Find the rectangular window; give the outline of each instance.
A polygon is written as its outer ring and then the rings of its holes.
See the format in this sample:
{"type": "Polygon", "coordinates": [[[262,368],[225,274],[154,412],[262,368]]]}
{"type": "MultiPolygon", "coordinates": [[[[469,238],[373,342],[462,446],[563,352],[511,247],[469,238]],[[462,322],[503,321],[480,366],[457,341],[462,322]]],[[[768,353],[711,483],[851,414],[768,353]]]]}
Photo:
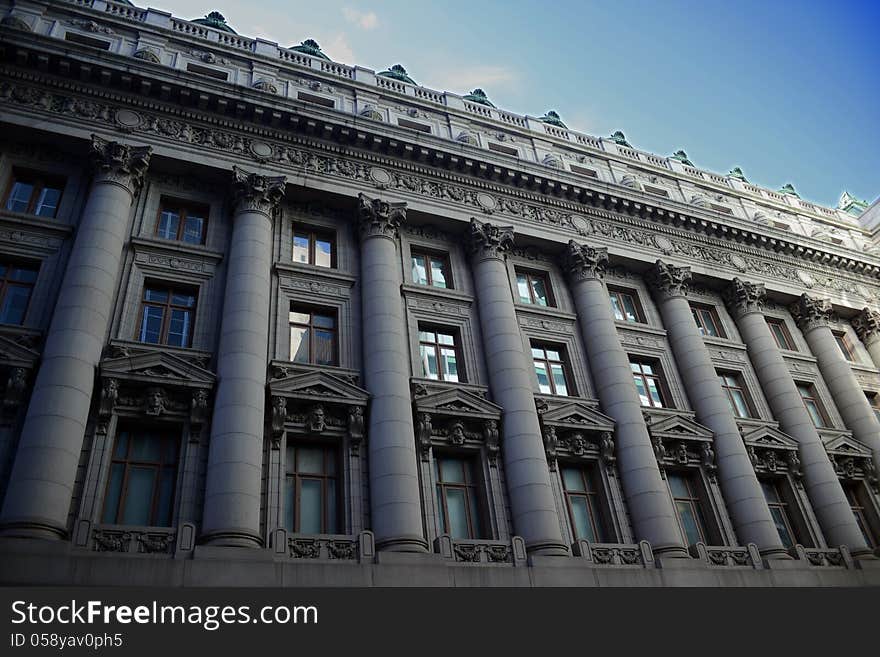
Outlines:
{"type": "Polygon", "coordinates": [[[696,323],[702,335],[722,338],[726,337],[722,329],[720,320],[714,307],[694,304],[691,304],[692,313],[696,323]]]}
{"type": "Polygon", "coordinates": [[[814,385],[805,383],[797,383],[797,389],[812,420],[814,425],[819,428],[827,427],[827,417],[818,399],[817,393],[814,385]]]}
{"type": "Polygon", "coordinates": [[[736,417],[743,418],[749,418],[754,416],[751,410],[751,406],[742,381],[741,375],[728,373],[719,373],[719,378],[723,389],[726,394],[731,410],[736,417]]]}
{"type": "Polygon", "coordinates": [[[599,489],[597,485],[595,467],[585,467],[563,466],[561,472],[567,507],[573,535],[576,540],[586,540],[593,543],[605,541],[601,517],[599,489]]]}
{"type": "Polygon", "coordinates": [[[168,527],[172,525],[179,447],[179,435],[171,431],[145,428],[131,429],[121,427],[116,437],[105,496],[102,521],[109,524],[115,524],[168,527]]]}
{"type": "Polygon", "coordinates": [[[336,312],[332,310],[311,308],[292,305],[289,313],[290,333],[290,360],[294,362],[334,366],[338,364],[337,355],[337,325],[336,312]]]}
{"type": "Polygon", "coordinates": [[[516,271],[517,290],[520,303],[530,304],[544,306],[554,306],[555,304],[552,297],[547,273],[541,272],[516,271]]]}
{"type": "Polygon", "coordinates": [[[644,323],[644,316],[637,300],[637,295],[634,291],[615,288],[608,288],[613,313],[616,320],[637,323],[644,323]]]}
{"type": "Polygon", "coordinates": [[[35,267],[6,261],[0,261],[0,324],[8,324],[19,325],[23,324],[39,270],[35,267]]]}
{"type": "Polygon", "coordinates": [[[336,257],[335,238],[332,233],[316,230],[306,227],[295,227],[293,241],[293,262],[327,268],[336,268],[336,257]]]}
{"type": "Polygon", "coordinates": [[[790,350],[794,351],[795,349],[794,343],[783,320],[772,318],[766,318],[767,323],[779,349],[790,350]]]}
{"type": "Polygon", "coordinates": [[[856,481],[850,481],[848,482],[842,482],[846,495],[860,529],[868,546],[873,548],[878,546],[877,534],[878,528],[876,518],[867,492],[864,483],[856,481]],[[874,522],[871,521],[873,517],[874,522]]]}
{"type": "Polygon", "coordinates": [[[207,207],[163,198],[161,202],[156,229],[156,236],[163,239],[178,241],[191,244],[204,244],[207,220],[209,210],[207,207]]]}
{"type": "Polygon", "coordinates": [[[779,484],[776,480],[761,479],[760,483],[772,517],[778,532],[782,544],[787,548],[793,547],[798,541],[788,514],[788,505],[780,490],[779,484]]]}
{"type": "Polygon", "coordinates": [[[334,447],[299,444],[288,444],[286,451],[286,470],[284,496],[284,526],[289,532],[305,534],[335,534],[340,532],[339,513],[339,497],[337,451],[334,447]]]}
{"type": "Polygon", "coordinates": [[[56,216],[65,182],[60,178],[48,176],[39,173],[15,170],[13,173],[7,193],[4,207],[9,211],[23,213],[52,219],[56,216]]]}
{"type": "Polygon", "coordinates": [[[103,50],[109,50],[112,44],[110,41],[103,40],[72,32],[67,32],[65,35],[65,40],[71,42],[103,50]]]}
{"type": "Polygon", "coordinates": [[[667,479],[668,485],[672,495],[681,531],[686,543],[690,545],[700,542],[706,543],[706,529],[702,507],[702,503],[693,477],[682,473],[667,473],[667,479]]]}
{"type": "Polygon", "coordinates": [[[155,284],[147,283],[144,288],[141,310],[141,319],[137,339],[141,342],[179,347],[191,347],[197,295],[194,291],[182,288],[173,288],[155,284]]]}
{"type": "Polygon", "coordinates": [[[228,79],[228,72],[219,70],[193,63],[187,63],[186,68],[188,72],[192,72],[201,75],[224,81],[228,79]]]}
{"type": "Polygon", "coordinates": [[[422,376],[429,379],[454,382],[465,382],[464,373],[458,365],[461,361],[455,333],[450,329],[439,327],[435,328],[419,326],[419,352],[422,365],[422,376]]]}
{"type": "Polygon", "coordinates": [[[656,362],[630,359],[632,373],[642,406],[663,408],[667,406],[668,395],[662,373],[659,366],[656,362]]]}
{"type": "Polygon", "coordinates": [[[531,348],[534,366],[538,381],[540,393],[567,396],[573,392],[569,383],[568,368],[563,347],[554,345],[538,344],[532,343],[531,348]]]}
{"type": "Polygon", "coordinates": [[[845,333],[839,332],[834,332],[833,334],[838,345],[845,359],[851,362],[855,361],[853,349],[845,333]]]}
{"type": "Polygon", "coordinates": [[[478,480],[475,460],[437,454],[434,459],[437,503],[439,515],[440,531],[456,539],[469,539],[484,538],[481,508],[481,497],[478,493],[478,480]]]}
{"type": "Polygon", "coordinates": [[[427,252],[421,252],[413,250],[411,254],[411,263],[413,282],[417,284],[447,289],[453,289],[449,260],[447,255],[427,252]]]}

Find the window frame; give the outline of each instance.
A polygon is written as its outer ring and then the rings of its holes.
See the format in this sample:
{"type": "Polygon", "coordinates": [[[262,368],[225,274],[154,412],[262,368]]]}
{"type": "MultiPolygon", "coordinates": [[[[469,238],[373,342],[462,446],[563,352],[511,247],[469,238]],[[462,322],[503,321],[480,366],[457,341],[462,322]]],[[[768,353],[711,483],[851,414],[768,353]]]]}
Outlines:
{"type": "Polygon", "coordinates": [[[414,284],[435,289],[455,289],[451,263],[451,259],[449,253],[423,248],[414,245],[410,247],[410,270],[412,275],[414,268],[414,259],[418,256],[423,257],[425,261],[426,282],[422,283],[412,276],[412,281],[414,284]],[[446,285],[441,287],[434,284],[431,263],[433,262],[439,262],[444,265],[445,281],[446,285]]]}
{"type": "Polygon", "coordinates": [[[869,404],[878,420],[880,423],[880,393],[873,391],[863,391],[867,399],[869,404]]]}
{"type": "Polygon", "coordinates": [[[139,343],[176,348],[192,348],[195,334],[196,314],[198,304],[199,288],[165,282],[159,282],[148,279],[143,282],[140,300],[140,311],[138,315],[139,322],[136,328],[135,339],[139,343]],[[168,335],[173,309],[182,309],[190,312],[192,318],[184,345],[168,344],[168,335]],[[162,322],[160,330],[160,337],[158,342],[148,342],[143,339],[145,309],[149,307],[163,307],[162,322]],[[148,290],[165,291],[169,299],[164,303],[149,301],[145,298],[148,290]],[[193,296],[193,305],[189,307],[172,304],[174,294],[184,294],[193,296]]]}
{"type": "Polygon", "coordinates": [[[161,196],[154,231],[154,237],[167,241],[196,246],[202,246],[206,245],[210,211],[210,206],[191,201],[171,197],[161,196]],[[189,213],[195,214],[196,209],[200,212],[203,223],[199,242],[191,242],[184,240],[186,220],[189,213]],[[178,217],[177,235],[173,238],[159,235],[163,213],[172,208],[176,209],[178,217]]]}
{"type": "Polygon", "coordinates": [[[577,396],[573,383],[573,376],[569,356],[565,345],[537,340],[530,340],[530,346],[533,368],[537,379],[537,367],[538,361],[546,366],[551,392],[540,391],[540,379],[538,378],[539,393],[567,397],[577,396]],[[551,367],[552,364],[557,364],[561,367],[566,393],[561,395],[558,391],[551,367]],[[551,360],[547,355],[547,351],[554,351],[559,354],[560,360],[551,360]],[[544,354],[543,358],[535,357],[534,350],[541,350],[544,354]]]}
{"type": "Polygon", "coordinates": [[[326,269],[336,269],[338,247],[336,231],[331,228],[318,227],[294,222],[292,226],[291,245],[291,260],[294,264],[305,265],[326,269]],[[298,236],[306,236],[308,240],[308,255],[307,262],[301,262],[294,259],[294,255],[296,251],[296,240],[298,236]],[[330,243],[330,266],[317,264],[317,241],[325,241],[330,243]]]}
{"type": "Polygon", "coordinates": [[[5,211],[34,216],[46,219],[56,219],[63,199],[66,182],[65,177],[29,169],[21,169],[13,167],[4,197],[2,207],[5,211]],[[24,210],[13,210],[8,208],[8,204],[17,181],[27,184],[32,184],[33,188],[28,200],[28,207],[24,210]],[[57,189],[59,193],[54,213],[50,215],[36,214],[37,204],[43,192],[47,187],[51,189],[57,189]],[[29,179],[33,180],[33,183],[25,182],[29,179]]]}
{"type": "MultiPolygon", "coordinates": [[[[642,408],[675,408],[672,404],[672,399],[664,371],[659,360],[660,359],[646,358],[638,356],[628,355],[633,383],[635,386],[635,377],[638,376],[642,378],[646,391],[650,391],[650,386],[648,386],[648,378],[654,379],[656,383],[656,388],[660,396],[660,405],[655,405],[652,398],[648,394],[648,398],[652,403],[648,405],[641,405],[642,408]],[[656,371],[650,374],[646,374],[643,369],[645,365],[648,365],[656,371]],[[631,367],[635,364],[639,365],[639,373],[635,372],[631,367]]],[[[636,389],[638,392],[638,385],[636,389]]]]}
{"type": "Polygon", "coordinates": [[[795,381],[795,384],[807,412],[810,416],[813,423],[816,428],[830,428],[831,426],[829,417],[819,397],[815,384],[811,382],[795,381]],[[816,419],[810,411],[810,407],[807,405],[807,401],[812,401],[822,424],[816,424],[816,419]],[[804,392],[810,393],[806,396],[804,392]]]}
{"type": "Polygon", "coordinates": [[[687,503],[694,516],[701,543],[710,544],[710,537],[711,529],[706,511],[707,501],[700,484],[697,480],[700,475],[698,471],[682,470],[677,469],[666,472],[667,486],[675,510],[677,522],[683,539],[687,545],[691,545],[682,521],[678,506],[679,502],[687,503]],[[688,497],[682,498],[677,498],[669,481],[670,476],[683,480],[689,493],[688,497]]]}
{"type": "Polygon", "coordinates": [[[783,522],[791,540],[791,545],[786,545],[780,534],[780,540],[786,548],[792,548],[797,544],[803,544],[803,540],[799,533],[797,524],[793,520],[792,515],[790,511],[793,506],[786,491],[779,488],[783,480],[778,477],[772,477],[764,476],[758,478],[772,519],[776,525],[776,518],[772,511],[777,508],[781,514],[783,522]],[[766,486],[772,487],[776,500],[772,502],[767,495],[766,486]]]}
{"type": "Polygon", "coordinates": [[[644,311],[640,302],[637,290],[630,288],[621,287],[610,285],[607,289],[609,296],[609,300],[611,303],[612,311],[615,321],[622,321],[628,323],[645,324],[646,322],[644,311]],[[617,299],[618,307],[625,308],[621,297],[629,297],[632,301],[636,319],[632,321],[624,317],[623,319],[617,318],[614,314],[614,306],[613,299],[617,299]]]}
{"type": "Polygon", "coordinates": [[[870,495],[866,488],[865,482],[860,480],[842,480],[841,483],[845,493],[847,500],[866,541],[871,548],[877,548],[880,544],[880,522],[876,518],[876,511],[871,504],[870,495]],[[874,521],[866,514],[866,510],[870,510],[870,515],[874,517],[874,521]],[[862,498],[867,495],[867,499],[862,498]]]}
{"type": "Polygon", "coordinates": [[[417,322],[418,357],[422,367],[420,378],[443,382],[467,383],[467,375],[464,363],[461,341],[461,333],[458,328],[428,323],[417,322]],[[445,345],[439,342],[438,335],[446,335],[452,338],[452,347],[455,354],[456,364],[456,380],[447,379],[443,377],[443,368],[439,365],[442,361],[440,350],[444,347],[448,349],[450,345],[445,345]],[[424,365],[425,361],[422,352],[422,346],[433,347],[435,360],[438,364],[438,371],[437,378],[432,378],[425,370],[424,365]],[[432,333],[436,336],[434,342],[422,341],[421,333],[432,333]]]}
{"type": "Polygon", "coordinates": [[[514,278],[517,302],[523,305],[547,308],[554,308],[558,307],[551,283],[550,271],[536,270],[518,267],[514,267],[514,278]],[[548,302],[544,305],[536,301],[534,289],[532,282],[533,279],[538,279],[543,282],[548,302]],[[519,276],[526,276],[526,285],[529,292],[529,301],[524,301],[519,291],[519,276]]]}
{"type": "Polygon", "coordinates": [[[721,386],[728,400],[731,410],[736,418],[741,419],[756,419],[757,415],[753,401],[747,387],[742,372],[718,371],[717,372],[721,386]],[[734,390],[739,391],[746,410],[747,415],[740,415],[732,391],[734,390]],[[734,383],[729,383],[726,379],[731,379],[734,383]]]}
{"type": "Polygon", "coordinates": [[[711,305],[698,303],[690,303],[691,312],[700,333],[704,337],[728,339],[716,307],[711,305]],[[714,335],[706,330],[706,318],[707,316],[715,330],[716,334],[714,335]]]}
{"type": "Polygon", "coordinates": [[[447,534],[455,540],[484,540],[490,538],[491,526],[485,493],[486,488],[482,468],[482,459],[476,454],[468,454],[434,449],[432,475],[435,500],[437,507],[437,524],[440,535],[447,534]],[[464,490],[466,517],[469,535],[465,538],[452,535],[446,495],[447,489],[464,490]],[[453,460],[463,464],[464,483],[441,481],[442,470],[441,460],[453,460]],[[474,527],[474,509],[478,526],[474,527]]]}
{"type": "Polygon", "coordinates": [[[831,331],[845,360],[850,363],[856,363],[857,361],[855,355],[854,345],[852,343],[849,339],[845,331],[831,331]]]}
{"type": "Polygon", "coordinates": [[[340,349],[339,341],[340,337],[339,320],[339,314],[336,308],[325,307],[308,304],[299,304],[292,300],[289,306],[288,323],[288,356],[290,362],[321,366],[339,367],[340,349]],[[292,330],[294,326],[307,328],[309,341],[309,357],[308,361],[295,360],[292,348],[292,330]],[[332,358],[330,363],[317,363],[315,356],[315,347],[316,343],[315,334],[316,330],[332,333],[332,358]],[[314,322],[315,315],[332,317],[333,321],[332,330],[322,326],[316,326],[314,322]],[[309,320],[307,324],[295,322],[290,318],[290,313],[309,314],[309,320]]]}
{"type": "Polygon", "coordinates": [[[592,462],[566,462],[560,461],[558,465],[560,483],[565,505],[572,541],[585,540],[592,543],[601,543],[609,541],[609,537],[613,532],[609,532],[606,514],[606,499],[604,495],[598,463],[592,462]],[[579,536],[577,529],[571,497],[585,498],[591,527],[595,540],[590,542],[588,537],[579,536]],[[581,482],[586,482],[592,485],[592,490],[573,490],[568,488],[565,476],[566,470],[579,472],[581,482]]]}
{"type": "Polygon", "coordinates": [[[794,341],[791,334],[786,325],[786,323],[782,318],[764,317],[776,345],[780,350],[797,351],[794,341]],[[774,326],[779,328],[779,332],[781,333],[785,344],[781,345],[779,340],[779,336],[773,329],[774,326]]]}
{"type": "MultiPolygon", "coordinates": [[[[343,493],[344,485],[344,464],[340,444],[324,444],[307,440],[288,440],[285,445],[285,463],[282,482],[282,525],[291,534],[301,534],[301,516],[302,480],[319,480],[321,484],[321,530],[317,534],[342,534],[344,525],[343,493]],[[297,461],[297,450],[303,448],[320,449],[322,453],[322,473],[301,472],[291,468],[289,456],[292,450],[297,461]],[[295,507],[288,509],[288,482],[292,477],[294,486],[293,499],[295,507]],[[328,494],[328,483],[331,479],[333,483],[333,506],[329,505],[331,498],[328,494]],[[334,461],[332,475],[328,473],[328,454],[334,461]],[[293,521],[293,526],[289,526],[288,521],[289,516],[293,521]],[[335,510],[335,518],[331,518],[331,510],[335,510]],[[331,527],[331,521],[335,526],[331,527]]],[[[293,468],[299,467],[294,463],[293,468]]]]}
{"type": "Polygon", "coordinates": [[[0,316],[0,325],[15,326],[24,326],[29,311],[33,300],[33,294],[39,278],[40,268],[39,264],[34,265],[14,258],[0,258],[0,266],[6,267],[6,272],[0,278],[0,312],[3,309],[10,286],[21,287],[27,287],[28,291],[27,302],[21,317],[21,322],[17,323],[5,322],[0,316]],[[11,269],[30,271],[34,273],[34,278],[33,282],[25,282],[12,280],[8,277],[11,269]]]}

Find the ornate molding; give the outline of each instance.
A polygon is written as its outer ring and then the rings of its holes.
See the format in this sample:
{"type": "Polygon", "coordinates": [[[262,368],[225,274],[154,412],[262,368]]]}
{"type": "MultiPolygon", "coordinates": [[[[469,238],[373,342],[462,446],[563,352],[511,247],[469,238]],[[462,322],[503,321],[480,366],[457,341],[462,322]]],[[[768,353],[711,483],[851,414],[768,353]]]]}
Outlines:
{"type": "Polygon", "coordinates": [[[798,300],[789,306],[790,311],[800,329],[805,332],[823,326],[827,327],[832,319],[833,311],[832,305],[829,299],[811,297],[805,293],[800,296],[798,300]]]}
{"type": "Polygon", "coordinates": [[[658,259],[645,275],[645,281],[656,297],[661,300],[676,297],[687,297],[688,287],[692,277],[690,267],[677,267],[658,259]]]}
{"type": "Polygon", "coordinates": [[[738,278],[734,278],[724,291],[723,296],[729,310],[733,316],[737,319],[747,314],[763,311],[766,292],[764,285],[744,281],[738,278]]]}
{"type": "Polygon", "coordinates": [[[863,343],[867,344],[874,341],[880,337],[880,312],[867,308],[862,309],[860,313],[851,320],[852,325],[863,343]]]}
{"type": "Polygon", "coordinates": [[[140,147],[135,147],[104,139],[94,134],[91,137],[90,153],[92,166],[95,172],[96,180],[115,183],[124,187],[136,198],[143,184],[145,175],[151,158],[152,148],[148,146],[140,147]]]}
{"type": "Polygon", "coordinates": [[[563,260],[563,269],[571,282],[577,282],[585,280],[603,279],[609,261],[607,248],[594,248],[587,245],[581,245],[570,239],[564,253],[563,260]]]}
{"type": "Polygon", "coordinates": [[[277,209],[284,195],[285,190],[286,176],[269,177],[246,171],[233,165],[233,195],[236,215],[246,212],[258,212],[271,217],[273,212],[277,209]]]}
{"type": "Polygon", "coordinates": [[[487,222],[485,223],[480,222],[475,218],[471,218],[467,242],[468,250],[475,260],[495,259],[504,260],[514,245],[514,230],[512,226],[499,227],[487,222]]]}
{"type": "Polygon", "coordinates": [[[370,198],[359,192],[358,199],[358,231],[362,240],[372,237],[385,237],[393,240],[398,237],[400,226],[406,222],[406,203],[391,203],[378,198],[370,198]]]}

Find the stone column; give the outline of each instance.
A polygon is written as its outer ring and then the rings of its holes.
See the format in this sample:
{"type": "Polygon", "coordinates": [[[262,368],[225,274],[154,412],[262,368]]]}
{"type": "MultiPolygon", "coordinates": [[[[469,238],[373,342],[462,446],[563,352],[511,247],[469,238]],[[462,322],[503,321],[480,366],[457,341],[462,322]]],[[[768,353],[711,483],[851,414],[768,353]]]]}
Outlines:
{"type": "Polygon", "coordinates": [[[401,290],[402,281],[401,264],[398,248],[398,228],[406,219],[406,205],[402,203],[391,204],[380,199],[370,199],[361,193],[358,199],[358,230],[361,241],[361,312],[365,387],[371,393],[367,436],[372,527],[378,548],[387,551],[421,552],[428,551],[424,535],[410,385],[410,355],[401,290]]]}
{"type": "Polygon", "coordinates": [[[562,537],[559,517],[556,509],[532,385],[531,359],[526,355],[514,305],[505,258],[513,243],[513,227],[499,227],[471,219],[468,247],[472,255],[473,273],[491,390],[494,401],[502,406],[503,431],[502,448],[513,523],[515,532],[524,538],[528,551],[534,554],[565,555],[569,553],[562,537]]]}
{"type": "Polygon", "coordinates": [[[735,526],[738,538],[743,544],[754,543],[765,557],[787,556],[772,518],[734,416],[705,342],[694,320],[691,309],[686,297],[691,276],[690,268],[673,266],[658,260],[647,273],[646,279],[658,305],[677,366],[698,421],[712,430],[720,484],[726,505],[735,526]]]}
{"type": "Polygon", "coordinates": [[[851,322],[861,340],[865,345],[874,364],[880,369],[880,312],[865,307],[851,322]]]}
{"type": "Polygon", "coordinates": [[[568,276],[591,374],[604,412],[615,420],[615,438],[617,463],[630,516],[637,539],[648,541],[656,553],[671,557],[688,557],[666,484],[660,473],[627,355],[620,342],[612,312],[609,296],[602,281],[608,260],[607,249],[596,249],[569,241],[563,265],[568,276]]]}
{"type": "Polygon", "coordinates": [[[228,251],[224,302],[220,326],[220,341],[217,356],[217,389],[211,425],[202,537],[203,542],[219,546],[258,547],[263,543],[260,533],[261,487],[264,439],[265,391],[269,336],[273,215],[284,194],[285,177],[267,177],[233,167],[232,188],[234,203],[233,229],[228,251]]]}
{"type": "Polygon", "coordinates": [[[880,422],[874,412],[849,363],[844,356],[829,325],[833,312],[830,300],[813,298],[804,294],[789,308],[805,337],[813,354],[817,359],[819,368],[823,378],[829,389],[847,428],[851,430],[855,438],[872,449],[875,462],[880,462],[880,422]]]}
{"type": "Polygon", "coordinates": [[[94,176],[89,196],[81,217],[44,346],[41,365],[36,378],[0,519],[4,534],[61,539],[67,535],[67,520],[93,392],[95,374],[110,323],[125,241],[128,235],[131,206],[141,187],[151,154],[150,147],[132,147],[93,136],[90,149],[94,176]]]}
{"type": "Polygon", "coordinates": [[[725,295],[731,313],[734,317],[767,401],[782,430],[798,441],[806,490],[828,543],[833,546],[847,545],[855,556],[870,556],[870,549],[866,544],[823,444],[772,335],[762,312],[765,292],[763,284],[754,284],[734,278],[725,295]]]}

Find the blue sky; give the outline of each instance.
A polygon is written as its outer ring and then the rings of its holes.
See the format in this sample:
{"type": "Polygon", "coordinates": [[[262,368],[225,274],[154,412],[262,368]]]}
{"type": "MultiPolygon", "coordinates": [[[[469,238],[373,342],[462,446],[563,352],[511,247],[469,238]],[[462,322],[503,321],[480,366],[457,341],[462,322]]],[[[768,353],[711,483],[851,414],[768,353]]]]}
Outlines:
{"type": "Polygon", "coordinates": [[[751,181],[775,190],[791,181],[803,198],[834,207],[843,189],[870,202],[880,196],[880,40],[875,36],[880,19],[880,3],[875,0],[728,2],[657,0],[466,2],[462,0],[428,3],[393,0],[296,2],[274,0],[246,3],[234,0],[156,0],[149,4],[190,20],[217,9],[241,35],[265,37],[287,47],[313,37],[333,60],[380,70],[401,62],[416,81],[428,87],[462,94],[481,86],[498,107],[537,117],[554,108],[570,128],[603,137],[620,128],[636,148],[665,155],[683,148],[698,167],[723,173],[739,165],[751,181]]]}

